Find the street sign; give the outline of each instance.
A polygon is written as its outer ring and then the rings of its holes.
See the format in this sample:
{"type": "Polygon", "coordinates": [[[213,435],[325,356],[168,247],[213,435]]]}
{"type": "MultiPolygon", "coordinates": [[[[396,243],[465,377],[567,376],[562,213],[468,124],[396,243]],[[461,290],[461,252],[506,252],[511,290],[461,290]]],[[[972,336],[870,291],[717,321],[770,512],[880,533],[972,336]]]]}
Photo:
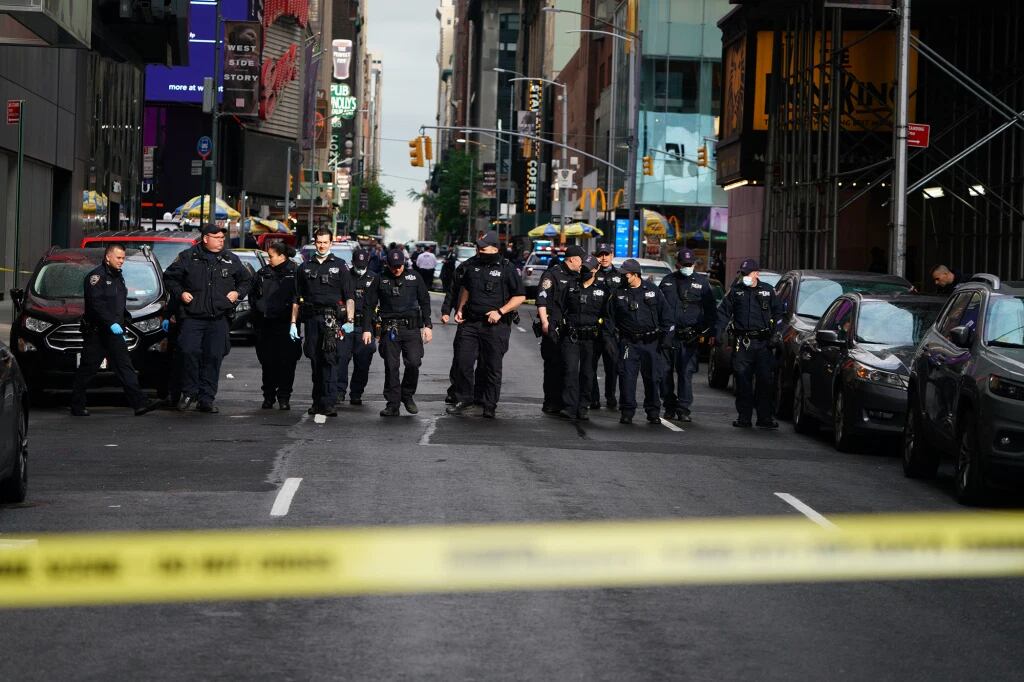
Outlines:
{"type": "Polygon", "coordinates": [[[212,139],[208,136],[203,136],[198,139],[196,149],[199,156],[205,160],[210,155],[212,147],[212,139]]]}
{"type": "Polygon", "coordinates": [[[7,100],[7,125],[19,125],[21,118],[22,104],[22,100],[7,100]]]}
{"type": "Polygon", "coordinates": [[[921,124],[909,123],[907,126],[907,143],[908,147],[921,148],[928,148],[930,140],[930,124],[921,124]]]}
{"type": "Polygon", "coordinates": [[[143,163],[143,178],[152,178],[154,175],[154,165],[155,146],[144,146],[143,163]]]}

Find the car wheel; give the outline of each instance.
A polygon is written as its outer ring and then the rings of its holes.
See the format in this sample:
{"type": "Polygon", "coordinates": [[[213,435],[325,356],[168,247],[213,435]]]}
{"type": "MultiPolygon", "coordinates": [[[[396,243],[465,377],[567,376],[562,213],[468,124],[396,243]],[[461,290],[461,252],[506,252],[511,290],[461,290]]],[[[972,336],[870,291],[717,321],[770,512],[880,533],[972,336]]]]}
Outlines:
{"type": "Polygon", "coordinates": [[[713,347],[710,352],[708,360],[707,373],[707,381],[710,388],[722,389],[727,388],[729,382],[730,374],[727,368],[721,368],[718,356],[719,354],[717,348],[713,347]]]}
{"type": "Polygon", "coordinates": [[[789,419],[791,416],[791,411],[793,398],[790,392],[785,389],[782,376],[785,369],[781,367],[776,370],[775,389],[775,400],[776,414],[779,419],[789,419]]]}
{"type": "Polygon", "coordinates": [[[908,409],[903,431],[902,448],[902,460],[904,475],[910,478],[933,478],[936,474],[940,463],[938,453],[929,448],[924,434],[921,430],[920,418],[911,394],[908,401],[908,409]]]}
{"type": "Polygon", "coordinates": [[[794,378],[794,395],[792,409],[792,419],[794,431],[803,434],[810,434],[815,432],[817,428],[817,424],[813,417],[809,416],[805,411],[805,404],[803,383],[799,373],[794,378]]]}
{"type": "Polygon", "coordinates": [[[7,503],[19,503],[25,500],[27,493],[27,459],[28,455],[27,424],[27,415],[23,409],[18,417],[18,424],[15,435],[17,446],[14,467],[8,478],[0,482],[0,502],[7,503]]]}
{"type": "Polygon", "coordinates": [[[857,446],[856,438],[850,432],[845,401],[842,389],[838,388],[835,396],[833,410],[833,428],[834,444],[837,450],[841,452],[853,452],[857,446]]]}
{"type": "Polygon", "coordinates": [[[980,457],[977,445],[977,427],[975,419],[970,413],[965,413],[962,418],[960,445],[956,461],[955,481],[957,498],[962,504],[973,505],[984,502],[987,496],[987,488],[984,477],[984,471],[980,463],[980,457]]]}

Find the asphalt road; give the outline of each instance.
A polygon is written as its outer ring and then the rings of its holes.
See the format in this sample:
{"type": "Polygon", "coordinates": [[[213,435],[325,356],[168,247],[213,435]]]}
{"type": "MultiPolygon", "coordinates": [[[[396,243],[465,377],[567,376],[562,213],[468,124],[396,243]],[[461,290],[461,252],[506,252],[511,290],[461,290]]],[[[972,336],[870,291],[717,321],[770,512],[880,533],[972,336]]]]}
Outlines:
{"type": "MultiPolygon", "coordinates": [[[[541,415],[539,354],[533,334],[514,330],[497,421],[443,415],[453,328],[438,325],[424,362],[418,398],[420,415],[380,420],[381,359],[374,360],[368,401],[319,426],[305,416],[310,386],[308,364],[303,360],[292,412],[259,410],[259,371],[252,348],[236,347],[225,361],[217,416],[161,412],[134,419],[116,396],[98,397],[89,419],[72,419],[57,406],[32,414],[29,502],[0,509],[0,534],[64,531],[436,524],[801,514],[775,493],[788,493],[821,514],[957,510],[948,473],[931,484],[907,480],[887,444],[874,442],[867,453],[839,455],[824,437],[797,436],[786,423],[777,433],[733,429],[732,394],[707,389],[700,376],[693,422],[680,432],[661,425],[618,425],[617,414],[601,409],[582,427],[541,415]],[[302,478],[285,516],[270,516],[285,479],[302,478]]],[[[1021,581],[940,581],[582,590],[182,604],[0,611],[0,679],[435,679],[439,680],[808,679],[1021,679],[1024,596],[1021,581]]]]}

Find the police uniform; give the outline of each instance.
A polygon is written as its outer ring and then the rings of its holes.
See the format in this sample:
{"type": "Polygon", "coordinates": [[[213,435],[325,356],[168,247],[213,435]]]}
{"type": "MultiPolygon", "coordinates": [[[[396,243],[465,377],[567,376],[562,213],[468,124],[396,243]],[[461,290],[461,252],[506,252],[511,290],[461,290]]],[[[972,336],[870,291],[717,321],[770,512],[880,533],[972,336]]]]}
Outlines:
{"type": "MultiPolygon", "coordinates": [[[[456,267],[452,273],[450,285],[446,290],[441,309],[442,316],[451,315],[462,291],[462,283],[467,267],[473,267],[479,263],[477,257],[473,256],[456,267]]],[[[450,381],[445,400],[447,404],[457,404],[456,392],[458,369],[458,343],[460,339],[460,335],[457,330],[453,343],[453,356],[449,374],[450,381]]],[[[473,399],[475,404],[482,404],[482,389],[485,383],[483,374],[484,368],[482,363],[477,362],[474,371],[473,399]]]]}
{"type": "Polygon", "coordinates": [[[304,354],[311,360],[313,377],[312,404],[310,411],[336,416],[334,405],[338,397],[337,366],[348,362],[352,345],[351,333],[346,333],[342,328],[347,322],[347,301],[353,300],[352,285],[348,269],[344,261],[329,253],[322,261],[314,254],[298,268],[296,279],[300,317],[304,325],[304,354]]]}
{"type": "Polygon", "coordinates": [[[264,398],[263,408],[272,408],[276,400],[283,411],[289,409],[297,363],[301,353],[301,343],[290,338],[289,332],[292,307],[296,300],[296,279],[297,265],[289,259],[277,267],[267,264],[256,273],[249,300],[252,305],[257,336],[256,341],[256,354],[262,368],[262,391],[264,398]]]}
{"type": "MultiPolygon", "coordinates": [[[[367,291],[375,287],[378,281],[378,275],[369,270],[369,254],[364,251],[357,251],[353,256],[353,268],[350,273],[355,304],[355,315],[351,357],[353,367],[350,381],[348,387],[351,405],[362,405],[361,398],[368,381],[368,374],[377,346],[375,338],[371,335],[371,343],[362,344],[362,335],[364,331],[374,332],[373,317],[367,318],[364,311],[367,291]]],[[[348,362],[339,367],[340,375],[348,379],[348,362]]],[[[344,395],[339,393],[339,399],[343,399],[344,395]]]]}
{"type": "Polygon", "coordinates": [[[549,324],[547,334],[543,334],[539,326],[536,331],[541,332],[540,350],[543,368],[543,379],[542,383],[543,397],[542,411],[549,414],[558,413],[563,407],[562,395],[564,370],[561,355],[558,328],[551,323],[551,306],[563,299],[570,288],[578,291],[580,275],[569,268],[565,261],[560,261],[546,269],[541,279],[536,301],[537,310],[547,310],[549,324]]]}
{"type": "MultiPolygon", "coordinates": [[[[732,328],[727,337],[734,347],[733,370],[736,377],[736,408],[739,416],[734,426],[749,427],[753,411],[756,405],[758,426],[773,428],[777,426],[773,418],[774,369],[775,363],[773,348],[778,342],[775,330],[776,322],[783,315],[783,307],[772,286],[760,281],[751,288],[739,281],[732,288],[723,301],[718,313],[718,329],[732,328]]],[[[740,272],[744,275],[759,269],[757,263],[750,258],[742,262],[740,272]]]]}
{"type": "MultiPolygon", "coordinates": [[[[603,328],[598,341],[598,352],[594,354],[593,363],[594,369],[590,396],[591,408],[600,407],[600,389],[597,376],[598,363],[603,362],[605,377],[605,397],[609,409],[614,409],[616,405],[616,384],[618,380],[618,342],[612,329],[603,328]]],[[[598,270],[595,276],[595,284],[602,286],[611,292],[626,286],[625,279],[622,273],[612,265],[598,270]]],[[[606,250],[610,253],[610,248],[605,245],[599,245],[599,253],[606,250]]]]}
{"type": "MultiPolygon", "coordinates": [[[[164,275],[165,284],[172,296],[180,301],[178,312],[180,324],[178,344],[181,360],[179,367],[183,409],[187,409],[197,400],[201,411],[216,412],[213,402],[217,392],[222,361],[230,349],[229,327],[237,301],[246,298],[251,285],[251,274],[238,257],[226,250],[215,253],[207,250],[202,243],[179,254],[164,275]],[[188,304],[181,300],[182,294],[188,292],[193,298],[188,304]],[[235,304],[226,296],[232,291],[238,292],[235,304]]],[[[206,227],[203,235],[224,231],[217,228],[206,227]]]]}
{"type": "MultiPolygon", "coordinates": [[[[692,378],[698,368],[699,340],[701,336],[714,336],[714,326],[717,321],[716,301],[708,277],[700,272],[687,275],[678,270],[663,279],[659,287],[665,297],[674,331],[671,339],[663,345],[665,364],[662,385],[662,393],[666,419],[678,418],[688,422],[693,399],[692,390],[692,378]]],[[[687,250],[679,253],[686,258],[680,262],[693,263],[693,253],[687,250]]]]}
{"type": "Polygon", "coordinates": [[[607,323],[611,294],[605,286],[586,276],[592,269],[584,261],[582,275],[572,279],[552,296],[548,306],[549,329],[554,329],[558,343],[559,365],[564,372],[559,378],[561,385],[560,401],[563,407],[559,415],[571,419],[588,419],[588,392],[593,380],[595,365],[594,359],[599,351],[599,340],[603,326],[607,323]]]}
{"type": "Polygon", "coordinates": [[[413,398],[418,386],[419,371],[424,353],[422,330],[432,328],[429,291],[421,276],[411,268],[404,267],[404,260],[400,252],[392,251],[388,257],[389,268],[382,272],[376,285],[366,291],[363,319],[377,321],[380,325],[380,353],[385,365],[384,396],[387,404],[380,416],[397,416],[399,403],[403,403],[410,414],[416,414],[418,410],[413,398]],[[403,267],[401,274],[395,274],[391,268],[403,267]],[[404,360],[404,375],[401,374],[401,365],[404,360]]]}
{"type": "Polygon", "coordinates": [[[89,416],[86,407],[86,387],[99,370],[104,358],[122,385],[129,403],[138,414],[146,413],[147,405],[131,360],[125,333],[126,321],[132,319],[126,309],[127,289],[121,270],[111,267],[105,261],[87,275],[84,282],[84,313],[81,325],[83,345],[79,366],[75,375],[71,400],[71,412],[77,416],[89,416]]]}
{"type": "MultiPolygon", "coordinates": [[[[482,386],[478,386],[483,407],[483,416],[492,419],[500,396],[503,356],[507,352],[514,309],[505,313],[497,323],[488,322],[488,313],[499,309],[517,297],[525,298],[524,286],[514,266],[498,254],[481,254],[477,255],[474,264],[466,268],[462,281],[463,292],[460,296],[460,309],[463,321],[459,326],[456,337],[457,358],[457,403],[447,409],[450,413],[459,414],[471,406],[474,395],[474,363],[481,364],[482,386]]],[[[497,235],[493,231],[477,242],[479,247],[497,246],[497,235]]]]}
{"type": "MultiPolygon", "coordinates": [[[[638,287],[625,287],[611,292],[610,320],[616,331],[619,342],[618,364],[620,385],[619,405],[621,412],[620,423],[631,423],[636,409],[636,387],[638,373],[642,378],[645,392],[644,409],[650,422],[655,423],[660,421],[660,376],[662,365],[659,350],[660,341],[672,331],[670,315],[664,297],[659,289],[650,282],[643,280],[638,287]]],[[[639,275],[639,264],[631,260],[623,264],[623,272],[635,271],[639,275]]]]}

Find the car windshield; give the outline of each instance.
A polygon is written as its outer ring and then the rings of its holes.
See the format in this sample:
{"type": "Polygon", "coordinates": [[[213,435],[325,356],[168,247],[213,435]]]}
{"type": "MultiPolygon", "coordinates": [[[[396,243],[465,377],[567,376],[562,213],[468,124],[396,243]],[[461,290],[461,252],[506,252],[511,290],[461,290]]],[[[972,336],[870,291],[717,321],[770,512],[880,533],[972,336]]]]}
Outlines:
{"type": "MultiPolygon", "coordinates": [[[[43,265],[31,286],[33,293],[41,298],[48,299],[79,299],[84,298],[85,277],[96,267],[96,263],[66,262],[51,262],[43,265]]],[[[129,308],[136,308],[147,305],[158,297],[160,290],[160,285],[155,271],[147,262],[125,261],[123,271],[128,292],[129,308]]]]}
{"type": "Polygon", "coordinates": [[[1016,297],[1004,295],[992,295],[986,319],[986,326],[985,340],[987,344],[1010,347],[1024,347],[1024,297],[1016,297]]]}
{"type": "Polygon", "coordinates": [[[254,252],[235,252],[242,262],[251,266],[254,271],[259,271],[263,266],[258,254],[254,252]]]}
{"type": "Polygon", "coordinates": [[[929,302],[868,301],[862,305],[858,319],[856,341],[860,343],[884,345],[892,347],[917,345],[926,330],[931,326],[942,307],[943,301],[929,302]]]}
{"type": "Polygon", "coordinates": [[[656,285],[661,283],[665,276],[669,275],[672,271],[669,267],[653,266],[652,267],[642,266],[642,276],[656,285]]]}
{"type": "Polygon", "coordinates": [[[470,258],[476,255],[476,248],[472,246],[456,246],[456,257],[458,260],[462,260],[470,258]]]}
{"type": "Polygon", "coordinates": [[[816,278],[809,278],[803,280],[800,284],[796,314],[801,316],[818,319],[835,299],[844,294],[849,293],[881,294],[902,292],[909,290],[906,285],[890,282],[867,280],[858,280],[848,279],[836,280],[816,278]]]}
{"type": "Polygon", "coordinates": [[[759,274],[759,281],[763,282],[773,287],[778,283],[781,278],[781,274],[777,273],[767,273],[763,272],[759,274]]]}
{"type": "MultiPolygon", "coordinates": [[[[345,261],[346,264],[350,264],[352,260],[353,247],[349,245],[332,245],[330,251],[334,256],[345,261]]],[[[307,261],[313,258],[313,254],[317,251],[313,245],[305,245],[301,252],[303,259],[307,261]]]]}
{"type": "Polygon", "coordinates": [[[192,244],[188,242],[164,241],[158,241],[151,244],[152,251],[161,268],[165,270],[172,264],[180,253],[192,247],[192,244]]]}
{"type": "Polygon", "coordinates": [[[529,266],[536,266],[540,265],[545,266],[549,264],[552,257],[551,253],[535,253],[530,255],[526,264],[529,266]]]}

